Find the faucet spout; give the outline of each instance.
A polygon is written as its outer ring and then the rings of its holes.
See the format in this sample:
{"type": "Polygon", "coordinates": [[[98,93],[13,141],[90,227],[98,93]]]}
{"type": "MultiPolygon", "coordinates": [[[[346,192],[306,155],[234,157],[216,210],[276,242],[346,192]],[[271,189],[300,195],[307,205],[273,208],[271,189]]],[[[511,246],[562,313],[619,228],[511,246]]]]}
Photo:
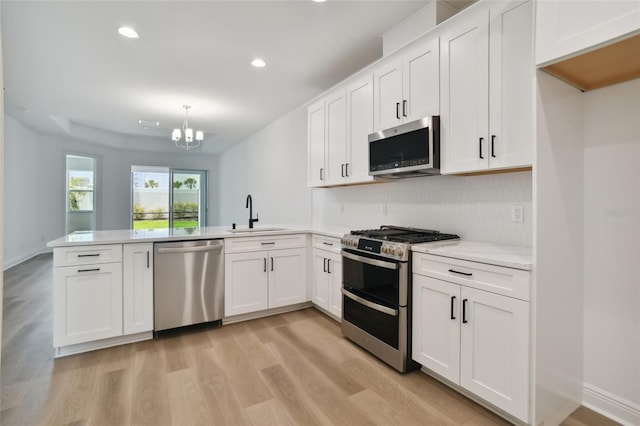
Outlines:
{"type": "Polygon", "coordinates": [[[252,207],[252,198],[250,194],[249,194],[246,199],[246,203],[245,208],[249,208],[249,220],[248,225],[251,230],[254,226],[254,223],[259,221],[258,215],[256,213],[256,218],[253,218],[252,207]]]}

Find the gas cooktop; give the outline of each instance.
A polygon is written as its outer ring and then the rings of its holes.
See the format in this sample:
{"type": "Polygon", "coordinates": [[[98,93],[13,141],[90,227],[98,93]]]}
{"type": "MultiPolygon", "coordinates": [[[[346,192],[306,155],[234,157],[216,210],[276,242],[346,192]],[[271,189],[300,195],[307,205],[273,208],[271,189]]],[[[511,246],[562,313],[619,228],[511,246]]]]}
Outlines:
{"type": "Polygon", "coordinates": [[[363,236],[363,237],[394,242],[400,242],[412,244],[445,240],[452,239],[458,239],[460,236],[453,234],[444,234],[434,230],[429,230],[414,228],[408,228],[384,225],[378,229],[362,230],[355,230],[350,232],[351,235],[363,236]]]}
{"type": "Polygon", "coordinates": [[[448,240],[459,239],[459,236],[454,234],[443,234],[438,231],[406,227],[391,226],[385,225],[378,229],[360,230],[355,230],[346,235],[342,239],[343,248],[380,255],[382,257],[386,257],[404,261],[408,260],[411,244],[415,244],[448,240]]]}

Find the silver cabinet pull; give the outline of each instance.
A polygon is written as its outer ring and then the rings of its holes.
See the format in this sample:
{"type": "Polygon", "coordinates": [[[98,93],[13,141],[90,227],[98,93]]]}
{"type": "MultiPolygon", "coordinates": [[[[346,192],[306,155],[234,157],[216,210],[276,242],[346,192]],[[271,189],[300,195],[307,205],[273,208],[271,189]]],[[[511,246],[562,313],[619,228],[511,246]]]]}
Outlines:
{"type": "Polygon", "coordinates": [[[78,258],[89,257],[98,257],[101,255],[98,253],[96,254],[78,254],[77,256],[78,258]]]}
{"type": "Polygon", "coordinates": [[[101,271],[100,270],[100,268],[94,268],[90,269],[81,269],[77,270],[78,273],[95,272],[101,271]]]}

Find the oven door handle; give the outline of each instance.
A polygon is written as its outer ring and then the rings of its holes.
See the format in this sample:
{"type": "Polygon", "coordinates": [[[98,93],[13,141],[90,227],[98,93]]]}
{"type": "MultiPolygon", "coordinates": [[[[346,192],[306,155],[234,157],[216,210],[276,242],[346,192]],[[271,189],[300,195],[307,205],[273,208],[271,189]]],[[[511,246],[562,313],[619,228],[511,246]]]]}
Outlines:
{"type": "Polygon", "coordinates": [[[342,256],[352,260],[358,262],[380,267],[387,269],[396,270],[398,269],[398,264],[396,263],[384,261],[380,260],[372,259],[366,257],[355,255],[345,251],[342,251],[342,256]]]}
{"type": "Polygon", "coordinates": [[[348,291],[343,288],[341,290],[343,295],[361,304],[379,312],[392,316],[398,316],[398,310],[390,308],[371,302],[348,291]]]}

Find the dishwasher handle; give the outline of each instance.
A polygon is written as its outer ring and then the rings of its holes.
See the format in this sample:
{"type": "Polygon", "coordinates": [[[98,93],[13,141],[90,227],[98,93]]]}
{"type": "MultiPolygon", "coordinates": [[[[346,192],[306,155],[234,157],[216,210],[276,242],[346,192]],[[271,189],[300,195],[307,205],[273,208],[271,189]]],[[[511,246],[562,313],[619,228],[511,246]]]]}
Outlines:
{"type": "Polygon", "coordinates": [[[161,254],[166,253],[187,253],[194,252],[213,251],[217,251],[223,249],[223,244],[219,244],[215,245],[206,246],[184,247],[179,247],[167,248],[157,247],[157,253],[161,254]]]}

